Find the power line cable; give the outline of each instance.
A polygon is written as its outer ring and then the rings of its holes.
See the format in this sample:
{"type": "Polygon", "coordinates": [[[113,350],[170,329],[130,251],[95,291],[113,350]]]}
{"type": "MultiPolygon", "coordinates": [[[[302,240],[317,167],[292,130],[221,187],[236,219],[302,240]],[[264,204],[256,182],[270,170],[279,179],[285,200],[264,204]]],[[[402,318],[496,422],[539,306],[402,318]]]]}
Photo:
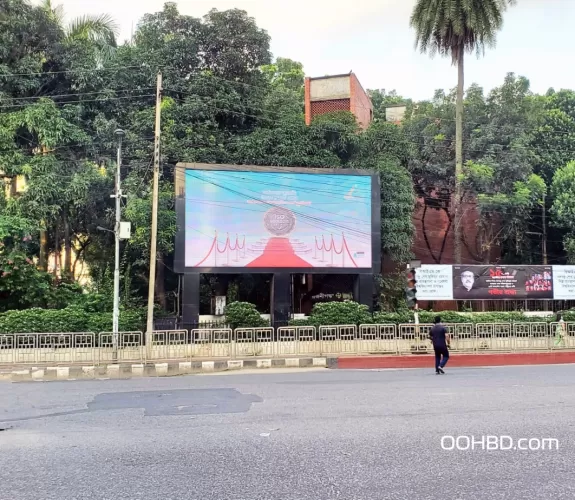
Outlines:
{"type": "MultiPolygon", "coordinates": [[[[79,103],[100,102],[104,102],[120,100],[129,99],[137,99],[151,97],[155,97],[155,94],[142,94],[144,95],[124,96],[114,97],[110,97],[102,99],[94,99],[80,100],[60,102],[54,102],[55,105],[66,105],[79,103]]],[[[5,109],[26,106],[17,104],[15,105],[0,105],[0,109],[5,109]]]]}

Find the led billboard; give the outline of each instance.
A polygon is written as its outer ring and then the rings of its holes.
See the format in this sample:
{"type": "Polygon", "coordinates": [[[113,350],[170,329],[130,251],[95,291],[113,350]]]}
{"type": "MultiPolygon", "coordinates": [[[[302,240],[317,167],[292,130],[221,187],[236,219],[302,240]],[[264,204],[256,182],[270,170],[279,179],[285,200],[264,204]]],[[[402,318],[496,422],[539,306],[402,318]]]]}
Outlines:
{"type": "MultiPolygon", "coordinates": [[[[299,170],[276,168],[271,171],[245,170],[237,167],[228,169],[206,168],[186,169],[180,182],[180,197],[184,197],[185,221],[183,233],[184,267],[189,270],[199,269],[244,268],[245,272],[266,269],[339,269],[371,270],[373,265],[372,190],[373,176],[367,173],[354,175],[350,173],[303,173],[299,170]]],[[[377,220],[377,236],[379,239],[379,221],[377,220]]]]}

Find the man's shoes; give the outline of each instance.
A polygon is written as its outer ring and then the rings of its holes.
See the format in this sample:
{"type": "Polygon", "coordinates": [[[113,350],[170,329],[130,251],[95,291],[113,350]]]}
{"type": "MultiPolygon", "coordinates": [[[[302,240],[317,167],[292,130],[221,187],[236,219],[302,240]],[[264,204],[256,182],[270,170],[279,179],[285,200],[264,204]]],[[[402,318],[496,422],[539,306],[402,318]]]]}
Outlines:
{"type": "Polygon", "coordinates": [[[436,375],[440,375],[440,373],[441,373],[439,368],[436,368],[436,375]]]}
{"type": "Polygon", "coordinates": [[[437,369],[437,373],[440,374],[445,374],[444,370],[440,367],[437,369]]]}

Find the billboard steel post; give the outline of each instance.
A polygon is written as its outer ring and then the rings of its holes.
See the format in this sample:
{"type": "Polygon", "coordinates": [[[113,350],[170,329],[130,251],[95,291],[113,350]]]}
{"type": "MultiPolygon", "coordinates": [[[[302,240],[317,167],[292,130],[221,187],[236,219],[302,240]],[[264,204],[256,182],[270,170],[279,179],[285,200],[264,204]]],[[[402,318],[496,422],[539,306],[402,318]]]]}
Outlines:
{"type": "Polygon", "coordinates": [[[274,273],[271,284],[270,309],[271,326],[286,326],[291,316],[291,275],[286,273],[274,273]]]}
{"type": "Polygon", "coordinates": [[[182,328],[188,330],[194,329],[199,327],[199,315],[200,293],[200,279],[201,275],[198,273],[187,273],[183,275],[182,311],[182,328]]]}

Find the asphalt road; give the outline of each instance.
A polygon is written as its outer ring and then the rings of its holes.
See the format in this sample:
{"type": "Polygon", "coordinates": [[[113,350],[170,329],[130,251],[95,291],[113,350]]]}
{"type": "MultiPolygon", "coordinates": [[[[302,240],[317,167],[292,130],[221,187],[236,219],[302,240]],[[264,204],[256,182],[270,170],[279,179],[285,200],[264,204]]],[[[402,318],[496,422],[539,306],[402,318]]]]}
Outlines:
{"type": "MultiPolygon", "coordinates": [[[[245,500],[397,499],[406,500],[433,499],[575,499],[575,365],[454,369],[440,377],[427,370],[367,371],[321,370],[143,379],[63,382],[0,383],[0,428],[6,428],[0,434],[0,498],[9,500],[130,499],[245,500]],[[559,441],[559,450],[482,450],[481,435],[513,437],[515,447],[520,438],[553,438],[559,441]],[[442,436],[475,436],[474,450],[442,450],[442,436]]],[[[446,437],[443,447],[452,447],[452,441],[446,437]]],[[[458,443],[462,449],[468,442],[462,437],[458,443]]]]}

